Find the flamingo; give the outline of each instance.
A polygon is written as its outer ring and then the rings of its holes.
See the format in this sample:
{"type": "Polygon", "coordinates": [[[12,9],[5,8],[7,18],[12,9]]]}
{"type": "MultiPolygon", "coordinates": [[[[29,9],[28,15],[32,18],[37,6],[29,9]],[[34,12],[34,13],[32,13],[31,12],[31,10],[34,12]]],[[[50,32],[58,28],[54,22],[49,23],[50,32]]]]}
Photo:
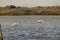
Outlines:
{"type": "Polygon", "coordinates": [[[20,26],[21,22],[22,21],[18,21],[16,22],[15,22],[11,24],[11,28],[14,30],[18,27],[20,26]]]}
{"type": "Polygon", "coordinates": [[[40,29],[44,28],[44,20],[38,20],[37,23],[37,30],[40,29]]]}

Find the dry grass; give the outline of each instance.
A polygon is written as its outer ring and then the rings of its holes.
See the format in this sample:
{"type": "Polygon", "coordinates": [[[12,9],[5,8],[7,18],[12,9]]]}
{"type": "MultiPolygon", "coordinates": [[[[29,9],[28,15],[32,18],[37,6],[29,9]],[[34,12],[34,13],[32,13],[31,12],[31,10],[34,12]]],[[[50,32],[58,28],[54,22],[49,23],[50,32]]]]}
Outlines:
{"type": "Polygon", "coordinates": [[[2,36],[0,31],[0,40],[2,40],[2,36]]]}
{"type": "Polygon", "coordinates": [[[20,7],[12,8],[4,7],[0,7],[0,15],[60,15],[60,6],[56,6],[46,7],[36,6],[38,7],[27,8],[29,7],[20,7]]]}

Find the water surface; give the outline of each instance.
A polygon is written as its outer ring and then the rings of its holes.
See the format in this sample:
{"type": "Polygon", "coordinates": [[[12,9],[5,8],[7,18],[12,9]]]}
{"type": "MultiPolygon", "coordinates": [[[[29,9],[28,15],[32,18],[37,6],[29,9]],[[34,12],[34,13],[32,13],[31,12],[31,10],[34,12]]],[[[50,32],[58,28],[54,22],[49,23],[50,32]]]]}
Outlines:
{"type": "Polygon", "coordinates": [[[36,39],[43,40],[60,40],[60,16],[0,16],[0,24],[2,25],[3,39],[6,40],[38,40],[36,39]],[[38,20],[39,20],[42,19],[44,20],[44,29],[41,29],[41,31],[39,27],[39,30],[36,30],[34,27],[37,27],[36,22],[38,20]],[[21,21],[21,26],[20,27],[16,27],[18,28],[14,30],[11,29],[11,25],[14,21],[15,23],[17,21],[21,21]],[[21,27],[23,28],[20,28],[21,27]]]}

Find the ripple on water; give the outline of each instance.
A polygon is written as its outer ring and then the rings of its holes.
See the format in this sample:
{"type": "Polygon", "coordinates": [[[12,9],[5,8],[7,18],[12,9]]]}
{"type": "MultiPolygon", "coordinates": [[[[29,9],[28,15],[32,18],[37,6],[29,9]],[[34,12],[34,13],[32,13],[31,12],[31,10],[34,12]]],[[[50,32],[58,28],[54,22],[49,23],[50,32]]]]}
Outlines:
{"type": "Polygon", "coordinates": [[[7,32],[3,33],[3,36],[4,40],[6,39],[6,40],[10,39],[8,40],[14,40],[12,39],[17,40],[17,39],[22,40],[26,40],[24,39],[28,40],[26,39],[32,39],[30,40],[35,39],[42,39],[51,40],[55,39],[56,40],[60,38],[60,30],[56,31],[58,30],[48,29],[36,31],[34,30],[35,31],[30,31],[32,29],[27,30],[29,31],[26,30],[19,31],[21,30],[19,30],[7,32]],[[41,31],[43,32],[38,32],[41,31]]]}

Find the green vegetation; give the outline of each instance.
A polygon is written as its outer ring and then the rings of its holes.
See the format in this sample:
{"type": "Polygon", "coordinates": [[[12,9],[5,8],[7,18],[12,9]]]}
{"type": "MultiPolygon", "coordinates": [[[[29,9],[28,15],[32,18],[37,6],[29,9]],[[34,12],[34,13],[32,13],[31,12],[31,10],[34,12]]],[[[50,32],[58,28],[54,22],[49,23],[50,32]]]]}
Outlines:
{"type": "Polygon", "coordinates": [[[0,15],[60,15],[60,6],[52,6],[42,7],[40,6],[28,8],[29,7],[17,7],[13,5],[9,5],[11,6],[1,7],[0,8],[0,15]]]}

